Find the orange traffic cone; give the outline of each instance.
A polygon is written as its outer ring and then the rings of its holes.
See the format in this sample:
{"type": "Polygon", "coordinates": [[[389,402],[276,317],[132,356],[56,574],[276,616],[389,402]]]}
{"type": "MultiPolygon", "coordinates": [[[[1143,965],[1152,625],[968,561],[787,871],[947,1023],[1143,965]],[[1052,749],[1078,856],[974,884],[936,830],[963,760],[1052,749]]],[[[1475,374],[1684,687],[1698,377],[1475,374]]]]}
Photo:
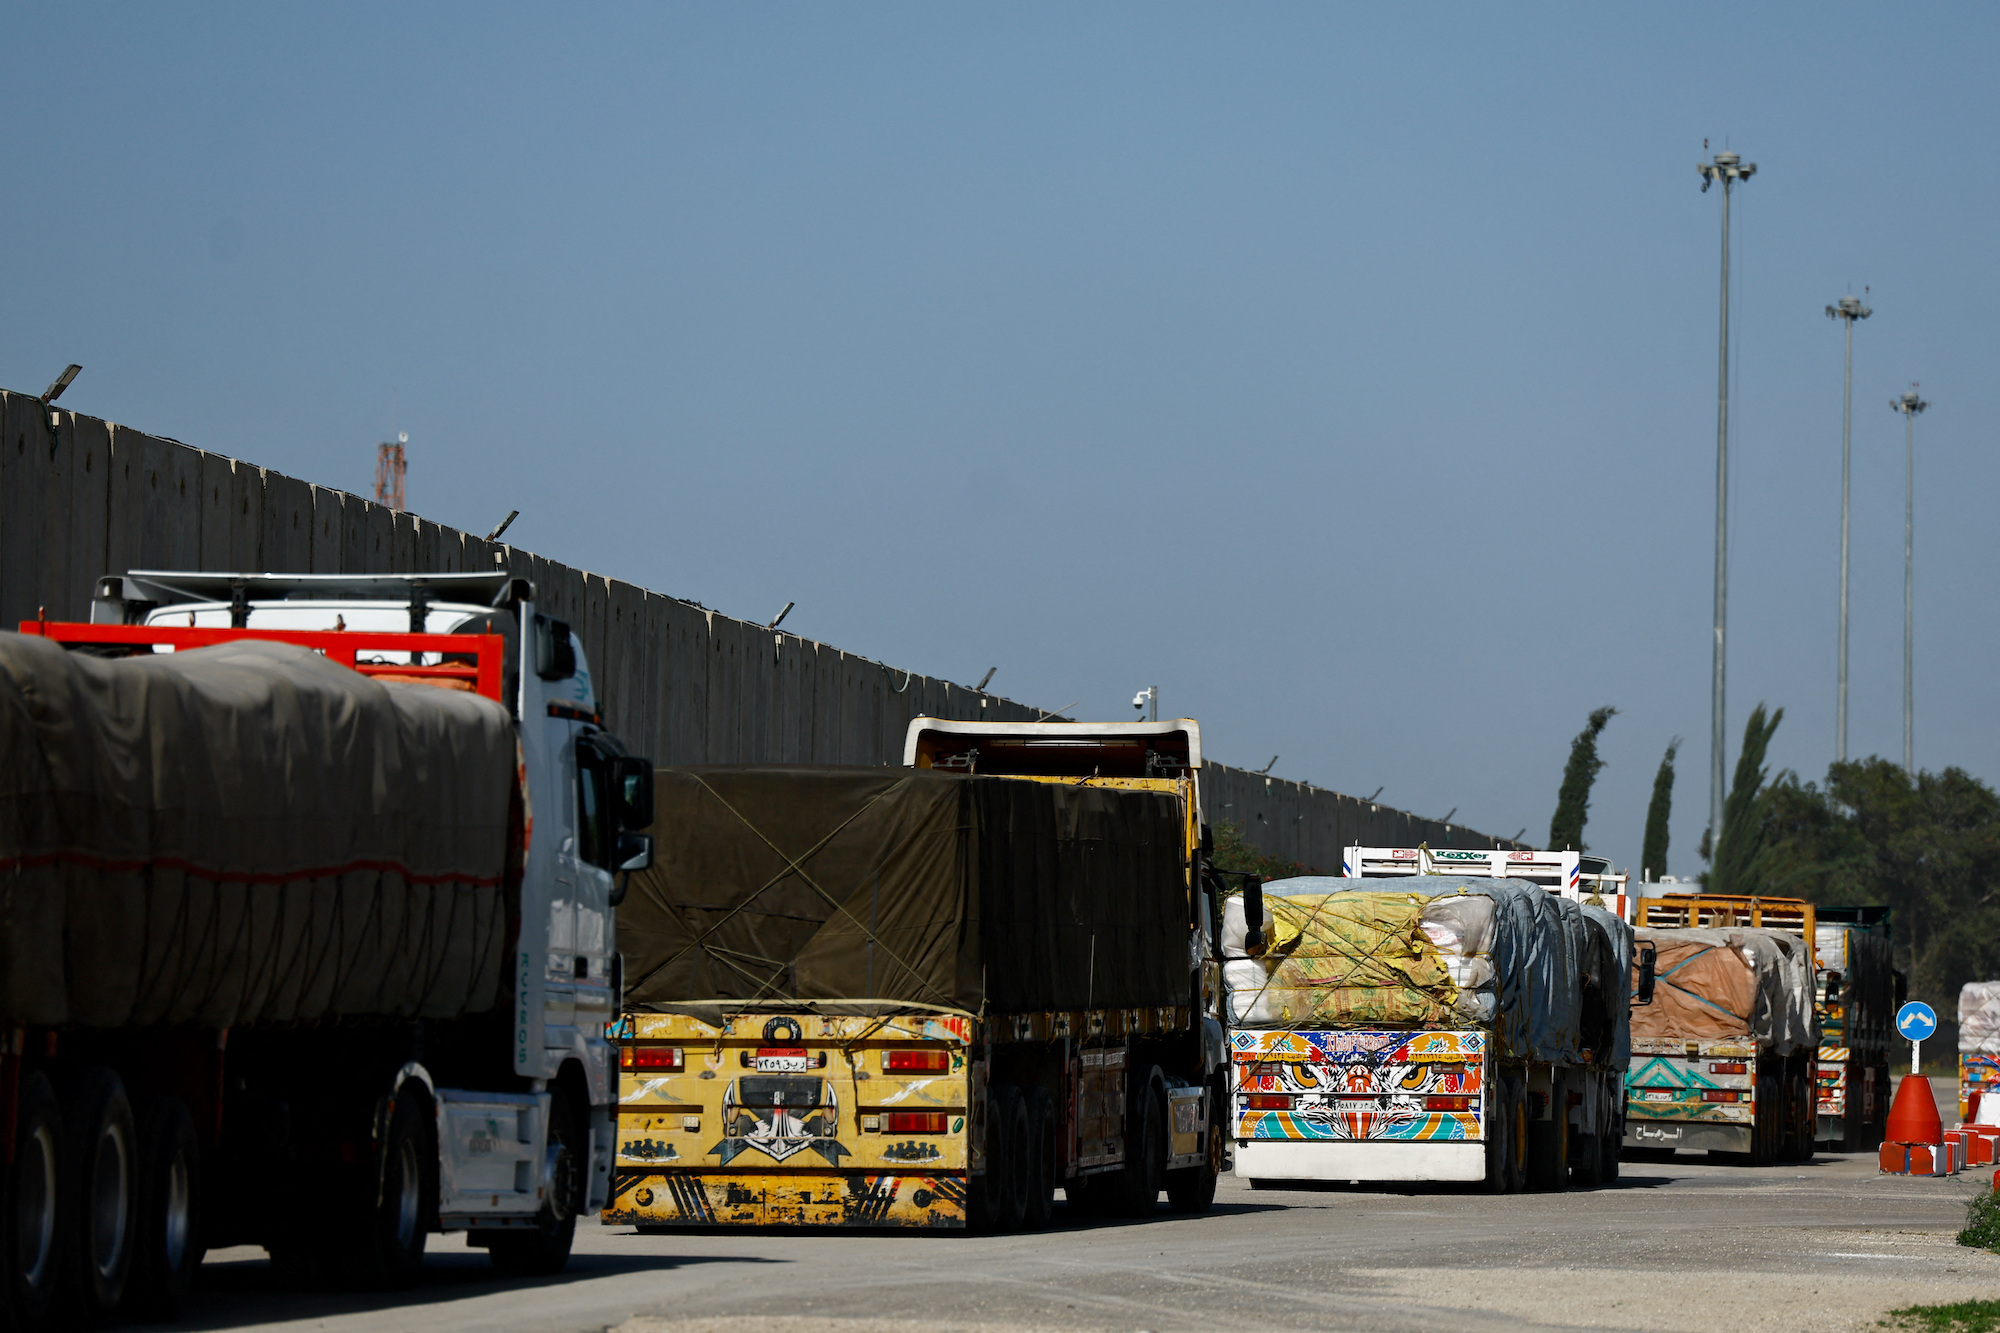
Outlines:
{"type": "Polygon", "coordinates": [[[1888,1142],[1910,1144],[1941,1144],[1943,1140],[1942,1125],[1934,1094],[1928,1079],[1915,1075],[1906,1075],[1901,1079],[1887,1119],[1885,1138],[1888,1142]]]}

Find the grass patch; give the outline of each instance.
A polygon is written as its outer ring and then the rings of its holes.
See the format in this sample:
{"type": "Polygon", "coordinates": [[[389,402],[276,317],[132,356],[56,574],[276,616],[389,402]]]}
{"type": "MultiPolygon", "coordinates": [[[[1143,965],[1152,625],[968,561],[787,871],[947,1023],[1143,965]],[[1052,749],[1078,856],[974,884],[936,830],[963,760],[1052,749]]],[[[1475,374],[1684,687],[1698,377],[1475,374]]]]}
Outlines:
{"type": "Polygon", "coordinates": [[[1967,1225],[1957,1234],[1957,1243],[1963,1246],[2000,1251],[2000,1194],[1989,1188],[1970,1199],[1967,1204],[1967,1225]]]}
{"type": "Polygon", "coordinates": [[[1889,1317],[1881,1322],[1882,1327],[1919,1333],[2000,1333],[2000,1300],[1980,1300],[1943,1305],[1913,1306],[1889,1312],[1889,1317]]]}

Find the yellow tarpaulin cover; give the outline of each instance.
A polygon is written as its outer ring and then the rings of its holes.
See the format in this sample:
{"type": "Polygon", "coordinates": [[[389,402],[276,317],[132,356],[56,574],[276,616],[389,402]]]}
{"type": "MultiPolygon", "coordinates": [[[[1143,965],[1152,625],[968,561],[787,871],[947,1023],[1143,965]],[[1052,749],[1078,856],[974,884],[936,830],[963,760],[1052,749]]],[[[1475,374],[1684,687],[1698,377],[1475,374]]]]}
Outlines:
{"type": "Polygon", "coordinates": [[[1416,1026],[1446,1024],[1452,1017],[1459,994],[1439,951],[1424,933],[1420,917],[1429,899],[1409,894],[1347,892],[1296,898],[1265,897],[1267,947],[1261,961],[1270,972],[1269,998],[1282,1021],[1299,1024],[1416,1026]]]}

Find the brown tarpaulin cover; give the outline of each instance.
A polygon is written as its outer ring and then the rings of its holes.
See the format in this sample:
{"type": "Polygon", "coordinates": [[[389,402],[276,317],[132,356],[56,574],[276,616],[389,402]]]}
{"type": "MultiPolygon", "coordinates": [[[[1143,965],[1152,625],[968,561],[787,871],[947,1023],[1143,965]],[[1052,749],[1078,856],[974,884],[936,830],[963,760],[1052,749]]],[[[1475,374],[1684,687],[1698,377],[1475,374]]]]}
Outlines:
{"type": "Polygon", "coordinates": [[[704,765],[656,771],[655,867],[634,876],[617,921],[630,1008],[673,1009],[719,1001],[861,1014],[920,1007],[999,1014],[1064,1009],[1182,1005],[1189,999],[1189,925],[1180,804],[1170,795],[908,769],[704,765]]]}
{"type": "Polygon", "coordinates": [[[1806,943],[1799,937],[1761,927],[1691,929],[1640,928],[1634,933],[1639,944],[1651,943],[1657,948],[1654,1002],[1631,1009],[1630,1030],[1633,1041],[1710,1040],[1752,1037],[1782,1054],[1813,1044],[1816,1036],[1812,1007],[1812,973],[1806,943]]]}
{"type": "Polygon", "coordinates": [[[182,1023],[216,1026],[342,1018],[449,1017],[490,1008],[498,993],[506,926],[502,888],[518,752],[508,712],[485,697],[418,685],[382,685],[299,646],[247,640],[198,650],[104,661],[36,637],[0,632],[0,1014],[17,1021],[98,1026],[182,1023]]]}

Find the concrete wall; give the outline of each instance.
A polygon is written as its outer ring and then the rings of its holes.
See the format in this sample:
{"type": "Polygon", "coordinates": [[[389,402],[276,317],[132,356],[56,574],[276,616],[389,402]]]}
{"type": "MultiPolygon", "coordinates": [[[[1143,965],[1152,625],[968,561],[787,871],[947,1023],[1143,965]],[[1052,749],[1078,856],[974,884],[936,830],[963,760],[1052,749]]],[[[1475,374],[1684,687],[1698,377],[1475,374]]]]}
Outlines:
{"type": "MultiPolygon", "coordinates": [[[[908,721],[917,716],[1010,721],[1037,719],[1042,711],[718,614],[685,601],[567,566],[338,491],[87,416],[59,411],[53,435],[36,397],[0,391],[0,628],[32,618],[87,620],[94,582],[100,575],[140,568],[216,571],[372,573],[485,571],[500,563],[535,582],[542,610],[571,622],[590,661],[608,726],[632,747],[663,764],[753,762],[898,764],[908,721]]],[[[1373,845],[1490,847],[1496,840],[1320,789],[1210,764],[1203,785],[1209,818],[1240,821],[1251,844],[1310,866],[1337,872],[1342,839],[1373,845]]]]}

